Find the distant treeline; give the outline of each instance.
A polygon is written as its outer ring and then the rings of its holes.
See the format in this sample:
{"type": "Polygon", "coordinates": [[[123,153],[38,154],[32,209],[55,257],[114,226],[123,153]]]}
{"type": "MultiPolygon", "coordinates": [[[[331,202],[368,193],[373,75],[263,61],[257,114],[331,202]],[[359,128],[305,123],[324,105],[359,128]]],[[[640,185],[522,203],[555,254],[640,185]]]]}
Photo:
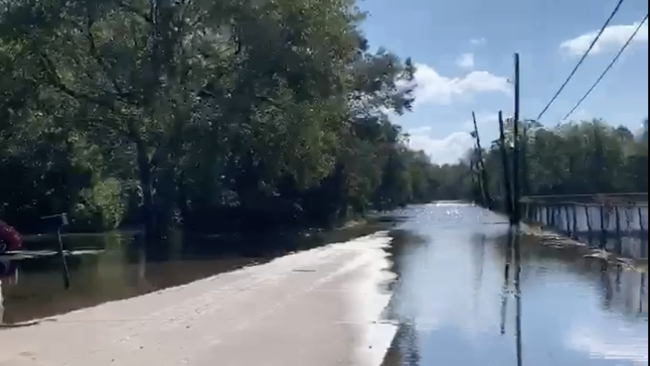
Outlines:
{"type": "MultiPolygon", "coordinates": [[[[534,122],[528,121],[520,124],[519,131],[527,130],[526,139],[521,141],[521,156],[525,156],[517,169],[521,177],[521,188],[524,195],[556,195],[648,192],[648,124],[646,118],[642,130],[635,134],[624,126],[616,127],[602,120],[583,121],[568,123],[548,128],[534,122]]],[[[438,189],[438,194],[451,199],[475,197],[481,193],[473,188],[471,177],[467,173],[470,169],[470,163],[477,160],[479,153],[475,150],[470,150],[459,164],[445,165],[438,168],[441,185],[438,189]]],[[[488,175],[488,186],[491,196],[495,199],[503,198],[504,186],[503,165],[498,141],[494,141],[482,153],[488,175]]],[[[513,140],[513,125],[510,121],[505,130],[505,145],[511,148],[513,140]]],[[[508,148],[508,153],[512,155],[512,150],[508,148]]]]}

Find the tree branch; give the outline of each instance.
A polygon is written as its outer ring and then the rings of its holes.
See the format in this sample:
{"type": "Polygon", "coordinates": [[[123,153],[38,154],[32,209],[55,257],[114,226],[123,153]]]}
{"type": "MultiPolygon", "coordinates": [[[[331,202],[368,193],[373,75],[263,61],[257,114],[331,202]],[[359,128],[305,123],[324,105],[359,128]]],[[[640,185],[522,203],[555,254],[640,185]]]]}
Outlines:
{"type": "MultiPolygon", "coordinates": [[[[77,100],[81,100],[101,106],[106,108],[117,115],[121,115],[121,114],[114,100],[84,93],[76,91],[66,85],[60,78],[53,62],[49,57],[46,52],[41,50],[37,52],[40,63],[46,76],[47,82],[52,86],[72,98],[77,100]]],[[[116,131],[132,139],[135,138],[130,130],[126,132],[118,127],[116,131]]]]}
{"type": "Polygon", "coordinates": [[[122,9],[125,10],[137,16],[146,22],[152,24],[154,24],[153,18],[150,16],[131,5],[123,2],[121,2],[117,5],[122,9]]]}
{"type": "Polygon", "coordinates": [[[86,37],[88,41],[89,45],[89,51],[91,55],[102,69],[105,75],[111,82],[117,94],[121,95],[125,94],[119,84],[115,78],[110,76],[110,71],[108,66],[106,63],[98,53],[96,43],[92,32],[92,28],[95,22],[94,18],[90,12],[90,9],[87,8],[86,27],[86,37]]]}

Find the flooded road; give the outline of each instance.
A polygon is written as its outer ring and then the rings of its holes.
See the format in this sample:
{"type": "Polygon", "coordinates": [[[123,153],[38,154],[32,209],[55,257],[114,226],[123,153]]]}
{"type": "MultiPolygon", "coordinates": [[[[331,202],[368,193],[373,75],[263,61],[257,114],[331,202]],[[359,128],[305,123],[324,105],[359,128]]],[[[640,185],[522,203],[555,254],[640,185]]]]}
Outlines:
{"type": "MultiPolygon", "coordinates": [[[[376,220],[367,224],[326,232],[317,232],[306,235],[298,235],[294,233],[269,235],[175,237],[169,246],[152,253],[146,252],[134,244],[134,235],[130,232],[115,232],[107,234],[71,234],[64,237],[65,246],[73,253],[67,259],[72,287],[65,291],[63,284],[60,260],[51,250],[52,255],[0,256],[0,273],[5,272],[4,276],[0,276],[0,301],[0,324],[14,324],[57,315],[107,302],[135,297],[246,267],[262,264],[292,252],[314,248],[337,242],[344,242],[373,233],[391,226],[390,222],[376,220]]],[[[36,238],[26,244],[37,250],[29,253],[41,253],[57,246],[56,238],[36,238]]]]}
{"type": "Polygon", "coordinates": [[[537,244],[534,237],[521,237],[519,269],[508,254],[508,227],[504,220],[495,214],[470,206],[446,205],[426,205],[402,212],[410,218],[393,233],[392,259],[399,279],[395,285],[390,315],[400,323],[398,334],[384,362],[384,366],[431,365],[497,366],[516,365],[538,366],[561,365],[581,366],[592,365],[648,365],[648,294],[647,274],[614,267],[604,267],[600,262],[584,258],[575,250],[546,248],[537,244]],[[517,270],[519,278],[519,294],[514,282],[517,270]],[[506,283],[506,262],[512,260],[506,283]]]}
{"type": "Polygon", "coordinates": [[[550,228],[554,231],[577,239],[592,248],[598,248],[628,258],[648,258],[648,202],[636,202],[628,205],[619,205],[601,206],[593,204],[589,205],[572,204],[538,205],[528,208],[527,212],[529,220],[550,228]]]}
{"type": "Polygon", "coordinates": [[[389,366],[430,366],[441,365],[486,366],[613,365],[648,365],[648,274],[605,265],[572,249],[559,250],[540,246],[535,237],[521,236],[517,252],[511,249],[507,222],[500,216],[467,204],[442,203],[416,206],[393,213],[393,219],[353,228],[298,238],[257,238],[260,244],[242,254],[242,242],[218,239],[187,239],[160,256],[147,255],[117,236],[80,240],[74,249],[92,249],[100,251],[77,256],[70,260],[72,288],[64,291],[56,260],[44,258],[16,261],[18,276],[3,278],[4,323],[15,323],[77,311],[56,317],[56,322],[18,329],[0,330],[0,365],[35,365],[39,355],[76,364],[140,364],[145,360],[152,361],[158,347],[168,350],[165,365],[185,360],[188,365],[220,364],[238,366],[259,364],[260,356],[268,365],[389,366]],[[101,345],[113,354],[61,351],[50,343],[64,330],[69,342],[81,342],[92,348],[101,345]],[[107,334],[114,339],[128,339],[136,344],[126,348],[125,341],[105,345],[107,334]],[[111,303],[86,310],[78,309],[149,293],[131,300],[111,303]],[[282,258],[285,253],[329,244],[337,243],[282,258]],[[255,348],[258,343],[274,345],[273,350],[255,348]],[[90,339],[79,330],[92,326],[90,339]],[[174,290],[160,290],[186,284],[174,290]]]}

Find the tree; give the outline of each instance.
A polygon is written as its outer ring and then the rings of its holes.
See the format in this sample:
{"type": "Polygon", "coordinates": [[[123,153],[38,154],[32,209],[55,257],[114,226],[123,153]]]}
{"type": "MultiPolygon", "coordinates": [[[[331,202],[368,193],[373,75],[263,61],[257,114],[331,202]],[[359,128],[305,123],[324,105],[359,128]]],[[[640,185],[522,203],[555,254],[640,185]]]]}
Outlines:
{"type": "Polygon", "coordinates": [[[196,230],[221,230],[334,223],[370,209],[390,209],[403,204],[431,199],[436,184],[430,163],[424,154],[410,151],[399,127],[391,122],[388,111],[399,114],[411,110],[414,65],[385,50],[369,53],[368,42],[358,28],[363,16],[349,0],[306,1],[302,0],[241,1],[91,0],[21,0],[2,3],[0,22],[0,142],[0,171],[14,178],[2,182],[0,193],[9,203],[0,213],[28,222],[41,215],[61,211],[71,212],[75,227],[87,229],[105,229],[119,226],[122,222],[143,223],[148,237],[155,243],[177,224],[196,230]]]}
{"type": "MultiPolygon", "coordinates": [[[[527,137],[525,158],[530,195],[584,194],[646,192],[648,188],[648,170],[647,139],[644,146],[643,133],[637,138],[624,126],[615,127],[601,120],[593,120],[565,124],[552,128],[546,128],[534,122],[527,122],[527,137]]],[[[490,191],[499,193],[503,185],[501,172],[502,166],[498,157],[497,144],[494,145],[484,153],[487,169],[491,171],[489,185],[490,191]]],[[[454,178],[447,178],[448,187],[443,189],[453,192],[447,195],[454,198],[460,195],[468,197],[466,188],[460,188],[454,178]]],[[[461,169],[455,174],[466,175],[461,169]]],[[[507,132],[507,137],[512,141],[512,134],[507,132]]],[[[453,174],[448,169],[446,174],[453,174]]],[[[510,123],[508,130],[513,129],[510,123]]]]}

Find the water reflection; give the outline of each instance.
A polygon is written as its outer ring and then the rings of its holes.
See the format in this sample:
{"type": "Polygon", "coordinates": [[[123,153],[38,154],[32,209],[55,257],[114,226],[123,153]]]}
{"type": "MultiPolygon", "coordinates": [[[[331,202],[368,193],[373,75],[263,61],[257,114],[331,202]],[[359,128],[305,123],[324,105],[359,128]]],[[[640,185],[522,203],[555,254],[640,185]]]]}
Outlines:
{"type": "MultiPolygon", "coordinates": [[[[417,206],[395,212],[402,222],[391,231],[392,245],[386,250],[396,279],[386,286],[394,293],[384,316],[398,324],[398,332],[384,362],[385,366],[461,365],[466,366],[630,365],[648,364],[648,283],[646,273],[631,271],[583,257],[581,251],[570,248],[559,250],[539,245],[538,237],[511,231],[504,218],[474,206],[455,204],[417,206]]],[[[4,321],[10,323],[43,317],[188,282],[242,266],[265,261],[278,255],[331,242],[341,242],[386,228],[390,221],[343,230],[299,236],[288,234],[238,237],[180,237],[167,246],[151,252],[131,243],[132,235],[110,235],[101,237],[101,242],[72,245],[73,249],[102,248],[101,253],[77,255],[70,258],[72,289],[63,291],[57,259],[38,258],[14,262],[20,275],[14,282],[3,277],[4,321]]]]}
{"type": "MultiPolygon", "coordinates": [[[[111,301],[129,298],[173,286],[177,286],[220,273],[231,271],[245,266],[259,264],[291,252],[310,248],[333,242],[344,242],[393,225],[393,221],[381,220],[358,226],[327,232],[315,231],[307,234],[285,233],[258,235],[199,236],[179,234],[165,245],[147,250],[137,243],[137,235],[131,232],[117,232],[104,235],[72,235],[66,238],[66,245],[74,254],[67,257],[72,288],[65,290],[62,283],[60,262],[55,255],[40,255],[14,260],[4,257],[3,265],[8,268],[0,278],[0,324],[12,324],[55,315],[111,301]]],[[[39,240],[40,250],[53,246],[45,240],[39,240]]]]}
{"type": "Polygon", "coordinates": [[[603,249],[627,258],[648,258],[648,208],[647,203],[638,202],[633,205],[619,205],[609,206],[574,204],[564,204],[545,206],[537,206],[529,207],[527,211],[528,219],[542,224],[587,244],[591,247],[603,249]]]}
{"type": "Polygon", "coordinates": [[[578,250],[557,250],[539,245],[537,237],[511,232],[503,218],[471,206],[442,206],[428,205],[411,209],[411,219],[401,225],[399,235],[395,237],[391,255],[394,270],[399,272],[389,315],[400,323],[400,332],[384,362],[384,366],[422,365],[533,365],[633,365],[648,364],[648,303],[646,274],[606,265],[598,261],[584,258],[578,250]]]}

